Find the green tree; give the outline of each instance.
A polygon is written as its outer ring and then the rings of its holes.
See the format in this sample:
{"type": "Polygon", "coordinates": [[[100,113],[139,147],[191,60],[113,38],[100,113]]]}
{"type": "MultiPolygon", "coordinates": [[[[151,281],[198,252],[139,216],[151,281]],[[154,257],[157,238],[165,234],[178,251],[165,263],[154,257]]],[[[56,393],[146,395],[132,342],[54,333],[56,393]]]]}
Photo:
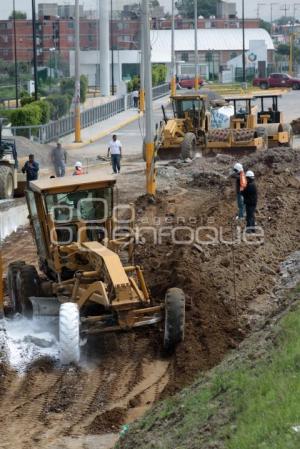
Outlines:
{"type": "Polygon", "coordinates": [[[278,25],[287,25],[289,23],[293,23],[294,19],[293,17],[289,16],[283,16],[281,17],[275,21],[278,25]]]}
{"type": "MultiPolygon", "coordinates": [[[[74,95],[75,91],[75,79],[73,78],[68,78],[62,80],[60,85],[62,94],[71,96],[71,99],[74,95]]],[[[80,100],[83,104],[86,100],[87,93],[88,87],[88,80],[86,76],[85,75],[81,75],[80,80],[80,100]]]]}
{"type": "Polygon", "coordinates": [[[50,105],[50,115],[52,120],[56,120],[61,117],[65,115],[69,112],[69,110],[71,103],[71,98],[68,94],[63,95],[59,94],[52,94],[54,95],[49,95],[46,100],[50,105]]]}
{"type": "MultiPolygon", "coordinates": [[[[198,15],[200,16],[201,15],[207,18],[212,15],[216,15],[217,9],[217,4],[218,4],[220,0],[198,0],[198,15]]],[[[176,7],[181,15],[186,18],[193,18],[194,16],[194,2],[191,0],[178,0],[176,3],[176,7]]]]}
{"type": "MultiPolygon", "coordinates": [[[[27,19],[27,15],[26,12],[22,12],[22,11],[15,10],[15,18],[18,19],[27,19]]],[[[14,11],[12,11],[12,12],[9,16],[9,20],[12,20],[14,17],[14,11]]]]}
{"type": "Polygon", "coordinates": [[[264,29],[269,33],[271,34],[272,28],[271,23],[261,19],[259,25],[260,28],[264,29]]]}

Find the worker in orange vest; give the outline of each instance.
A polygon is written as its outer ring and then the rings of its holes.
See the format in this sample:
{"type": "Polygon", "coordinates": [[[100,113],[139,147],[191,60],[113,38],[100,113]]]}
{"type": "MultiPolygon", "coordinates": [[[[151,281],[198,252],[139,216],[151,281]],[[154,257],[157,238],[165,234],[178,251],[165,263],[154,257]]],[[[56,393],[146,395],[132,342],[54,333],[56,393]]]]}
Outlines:
{"type": "Polygon", "coordinates": [[[77,161],[75,165],[75,172],[74,170],[73,175],[82,175],[83,173],[82,163],[78,161],[77,161]]]}
{"type": "Polygon", "coordinates": [[[243,165],[240,163],[236,163],[233,168],[233,177],[236,178],[236,192],[237,196],[238,214],[235,219],[243,219],[245,214],[245,209],[244,198],[242,194],[242,193],[247,186],[247,180],[244,172],[243,165]]]}

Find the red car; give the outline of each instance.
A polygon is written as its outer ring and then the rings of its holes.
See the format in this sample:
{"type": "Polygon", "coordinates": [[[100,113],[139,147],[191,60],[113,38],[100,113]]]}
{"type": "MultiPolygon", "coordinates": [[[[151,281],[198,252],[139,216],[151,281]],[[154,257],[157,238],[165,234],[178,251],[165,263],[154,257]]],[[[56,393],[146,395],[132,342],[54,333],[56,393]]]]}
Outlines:
{"type": "Polygon", "coordinates": [[[281,73],[274,73],[269,76],[270,77],[264,78],[256,78],[252,81],[254,86],[258,86],[263,89],[267,89],[271,87],[286,87],[291,88],[294,90],[300,89],[300,79],[298,78],[294,78],[287,74],[281,73]]]}
{"type": "MultiPolygon", "coordinates": [[[[191,76],[185,75],[183,75],[178,77],[177,84],[178,84],[180,88],[189,89],[193,89],[195,85],[195,78],[191,76]]],[[[204,82],[203,79],[199,78],[199,86],[202,86],[204,82]]]]}

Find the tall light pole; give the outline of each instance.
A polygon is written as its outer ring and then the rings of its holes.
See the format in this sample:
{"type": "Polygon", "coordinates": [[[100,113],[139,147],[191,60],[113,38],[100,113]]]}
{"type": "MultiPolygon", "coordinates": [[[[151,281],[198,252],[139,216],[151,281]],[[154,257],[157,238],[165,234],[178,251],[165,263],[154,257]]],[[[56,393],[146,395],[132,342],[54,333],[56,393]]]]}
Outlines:
{"type": "Polygon", "coordinates": [[[156,176],[154,146],[154,128],[152,96],[152,74],[151,53],[150,30],[149,0],[142,0],[142,16],[144,32],[144,46],[142,49],[142,56],[144,59],[145,81],[145,100],[146,104],[145,119],[146,130],[145,137],[146,161],[146,188],[147,194],[154,196],[156,193],[156,176]]]}
{"type": "Polygon", "coordinates": [[[267,3],[258,3],[257,6],[257,19],[260,19],[260,8],[267,5],[265,4],[267,3]]]}
{"type": "Polygon", "coordinates": [[[175,45],[175,0],[172,0],[172,13],[171,11],[172,17],[172,22],[171,43],[171,94],[172,96],[176,95],[176,66],[175,45]]]}
{"type": "Polygon", "coordinates": [[[32,29],[33,49],[33,57],[34,77],[34,85],[35,83],[34,90],[34,96],[36,102],[38,99],[38,86],[37,65],[37,59],[36,38],[36,15],[35,0],[32,0],[32,29]]]}
{"type": "Polygon", "coordinates": [[[111,94],[114,95],[115,93],[114,84],[115,86],[114,75],[114,58],[113,39],[113,1],[111,0],[110,3],[110,33],[111,53],[111,86],[112,84],[111,90],[111,94]]]}
{"type": "Polygon", "coordinates": [[[75,142],[77,143],[81,141],[81,133],[80,112],[80,28],[79,5],[79,0],[75,0],[75,142]]]}
{"type": "Polygon", "coordinates": [[[194,87],[197,92],[199,84],[198,65],[198,9],[197,0],[194,0],[194,28],[195,26],[194,32],[194,36],[195,44],[194,42],[195,48],[195,72],[194,87]]]}
{"type": "Polygon", "coordinates": [[[139,108],[141,112],[145,112],[145,76],[144,59],[143,55],[144,49],[144,32],[143,19],[143,15],[140,10],[140,81],[139,102],[139,108]]]}
{"type": "Polygon", "coordinates": [[[271,32],[272,34],[273,26],[273,7],[279,4],[276,2],[272,2],[270,5],[270,18],[271,28],[271,32]]]}
{"type": "Polygon", "coordinates": [[[242,76],[244,86],[246,83],[246,64],[245,45],[245,4],[244,0],[242,0],[242,49],[242,65],[243,74],[242,76]]]}
{"type": "Polygon", "coordinates": [[[14,55],[15,75],[15,92],[16,102],[16,106],[18,109],[19,97],[18,78],[18,68],[17,49],[17,45],[16,26],[16,15],[15,4],[15,0],[13,0],[13,23],[14,43],[14,55]]]}

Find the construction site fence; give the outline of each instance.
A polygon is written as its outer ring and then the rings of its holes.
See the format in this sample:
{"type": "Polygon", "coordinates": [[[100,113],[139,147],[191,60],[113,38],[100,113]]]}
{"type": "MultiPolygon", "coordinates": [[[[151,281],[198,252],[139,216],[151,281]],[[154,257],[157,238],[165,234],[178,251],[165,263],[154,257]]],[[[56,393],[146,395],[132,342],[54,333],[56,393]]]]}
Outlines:
{"type": "MultiPolygon", "coordinates": [[[[75,117],[73,112],[68,115],[56,121],[52,121],[44,125],[8,127],[3,127],[3,130],[14,136],[23,136],[40,143],[47,143],[55,141],[62,137],[72,133],[75,131],[75,117]]],[[[86,110],[81,112],[81,129],[85,128],[107,119],[117,114],[133,108],[133,94],[130,93],[104,104],[86,110]]],[[[169,93],[169,83],[153,87],[153,100],[163,97],[169,93]]]]}

